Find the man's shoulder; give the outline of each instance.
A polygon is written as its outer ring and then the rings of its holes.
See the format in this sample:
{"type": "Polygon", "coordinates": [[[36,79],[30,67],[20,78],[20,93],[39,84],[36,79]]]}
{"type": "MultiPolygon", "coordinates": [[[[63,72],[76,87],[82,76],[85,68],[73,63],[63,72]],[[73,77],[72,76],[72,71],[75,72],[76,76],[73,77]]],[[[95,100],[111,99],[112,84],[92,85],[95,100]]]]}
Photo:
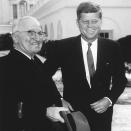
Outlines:
{"type": "Polygon", "coordinates": [[[61,48],[72,47],[70,46],[74,45],[74,42],[75,44],[78,40],[79,38],[80,40],[79,36],[75,36],[73,37],[65,38],[60,40],[56,40],[50,41],[50,40],[46,43],[45,48],[49,49],[47,48],[54,48],[52,49],[57,48],[61,48]]]}
{"type": "Polygon", "coordinates": [[[98,38],[98,40],[102,41],[113,42],[111,43],[117,42],[115,40],[107,38],[98,38]]]}
{"type": "Polygon", "coordinates": [[[80,41],[80,36],[74,36],[72,37],[67,38],[63,39],[57,41],[60,43],[67,43],[65,44],[71,43],[69,44],[77,42],[79,39],[80,41]]]}
{"type": "Polygon", "coordinates": [[[119,43],[116,41],[112,39],[103,38],[99,38],[98,41],[104,45],[107,46],[119,46],[119,43]]]}
{"type": "Polygon", "coordinates": [[[81,37],[79,36],[74,36],[66,38],[65,38],[58,40],[51,40],[53,41],[50,40],[46,43],[48,44],[59,44],[66,43],[73,42],[79,39],[81,37]]]}
{"type": "Polygon", "coordinates": [[[122,37],[117,40],[119,42],[123,44],[128,43],[130,43],[131,41],[131,35],[127,35],[127,36],[122,37]]]}
{"type": "Polygon", "coordinates": [[[15,64],[15,65],[21,61],[22,61],[23,57],[22,56],[24,55],[20,55],[22,54],[14,50],[10,50],[10,51],[7,55],[0,57],[0,62],[3,63],[4,63],[8,65],[9,64],[13,64],[11,65],[15,64]]]}
{"type": "Polygon", "coordinates": [[[10,68],[12,62],[10,58],[9,53],[8,55],[0,57],[0,70],[3,70],[6,71],[3,69],[10,68]]]}
{"type": "Polygon", "coordinates": [[[79,36],[75,36],[73,37],[66,38],[59,40],[49,41],[45,44],[44,49],[43,53],[44,52],[45,52],[45,56],[48,56],[48,54],[54,54],[55,52],[55,55],[60,53],[61,55],[68,52],[72,50],[73,47],[74,49],[74,45],[79,41],[77,40],[81,38],[79,36]]]}
{"type": "Polygon", "coordinates": [[[2,56],[0,58],[0,63],[3,63],[9,59],[9,53],[8,55],[2,56]]]}

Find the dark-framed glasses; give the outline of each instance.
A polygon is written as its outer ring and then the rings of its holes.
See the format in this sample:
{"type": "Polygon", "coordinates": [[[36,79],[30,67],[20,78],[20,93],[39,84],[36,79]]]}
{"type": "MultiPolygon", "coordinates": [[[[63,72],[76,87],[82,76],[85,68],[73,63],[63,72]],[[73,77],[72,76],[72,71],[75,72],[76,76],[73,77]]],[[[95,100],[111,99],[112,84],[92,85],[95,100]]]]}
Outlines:
{"type": "Polygon", "coordinates": [[[41,37],[45,37],[46,35],[46,33],[42,31],[38,31],[38,32],[31,30],[27,31],[27,33],[31,36],[29,37],[34,37],[38,36],[41,37]]]}

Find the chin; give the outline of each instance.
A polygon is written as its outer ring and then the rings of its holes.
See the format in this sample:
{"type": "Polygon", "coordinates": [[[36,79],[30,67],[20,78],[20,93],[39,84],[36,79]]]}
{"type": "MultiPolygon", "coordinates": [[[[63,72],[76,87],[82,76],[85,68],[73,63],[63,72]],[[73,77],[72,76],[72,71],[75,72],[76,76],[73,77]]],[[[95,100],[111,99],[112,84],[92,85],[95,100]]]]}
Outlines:
{"type": "Polygon", "coordinates": [[[35,48],[34,51],[35,52],[37,53],[38,52],[42,49],[40,48],[35,48]]]}
{"type": "Polygon", "coordinates": [[[87,37],[89,39],[93,39],[97,38],[98,35],[96,34],[88,34],[87,37]]]}

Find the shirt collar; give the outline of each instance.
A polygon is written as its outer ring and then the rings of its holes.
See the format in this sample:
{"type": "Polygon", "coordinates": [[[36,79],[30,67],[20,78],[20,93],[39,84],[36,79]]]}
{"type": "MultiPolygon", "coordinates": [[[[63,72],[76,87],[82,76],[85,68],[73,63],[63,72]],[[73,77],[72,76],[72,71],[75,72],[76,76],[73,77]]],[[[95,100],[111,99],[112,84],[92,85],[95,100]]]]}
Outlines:
{"type": "MultiPolygon", "coordinates": [[[[98,39],[97,39],[92,42],[90,43],[92,43],[91,48],[95,47],[93,48],[97,47],[98,39]]],[[[86,41],[81,37],[81,42],[84,46],[88,47],[88,42],[86,41]]]]}

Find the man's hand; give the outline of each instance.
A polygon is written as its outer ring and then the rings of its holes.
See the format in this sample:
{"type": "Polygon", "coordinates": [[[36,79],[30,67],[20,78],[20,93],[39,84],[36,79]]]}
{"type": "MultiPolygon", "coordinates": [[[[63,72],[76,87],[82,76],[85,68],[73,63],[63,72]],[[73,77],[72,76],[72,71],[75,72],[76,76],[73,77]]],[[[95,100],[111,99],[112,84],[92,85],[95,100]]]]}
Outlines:
{"type": "Polygon", "coordinates": [[[102,113],[106,111],[111,104],[109,100],[108,99],[104,97],[105,98],[98,100],[100,101],[93,102],[95,103],[90,104],[92,109],[98,113],[102,113]]]}
{"type": "Polygon", "coordinates": [[[62,105],[62,106],[69,109],[69,113],[71,111],[75,111],[74,110],[69,102],[68,102],[62,98],[61,97],[62,105]]]}
{"type": "Polygon", "coordinates": [[[68,108],[62,107],[48,107],[47,109],[46,116],[50,119],[55,122],[60,122],[64,123],[64,120],[59,113],[61,112],[59,111],[68,111],[68,108]]]}

